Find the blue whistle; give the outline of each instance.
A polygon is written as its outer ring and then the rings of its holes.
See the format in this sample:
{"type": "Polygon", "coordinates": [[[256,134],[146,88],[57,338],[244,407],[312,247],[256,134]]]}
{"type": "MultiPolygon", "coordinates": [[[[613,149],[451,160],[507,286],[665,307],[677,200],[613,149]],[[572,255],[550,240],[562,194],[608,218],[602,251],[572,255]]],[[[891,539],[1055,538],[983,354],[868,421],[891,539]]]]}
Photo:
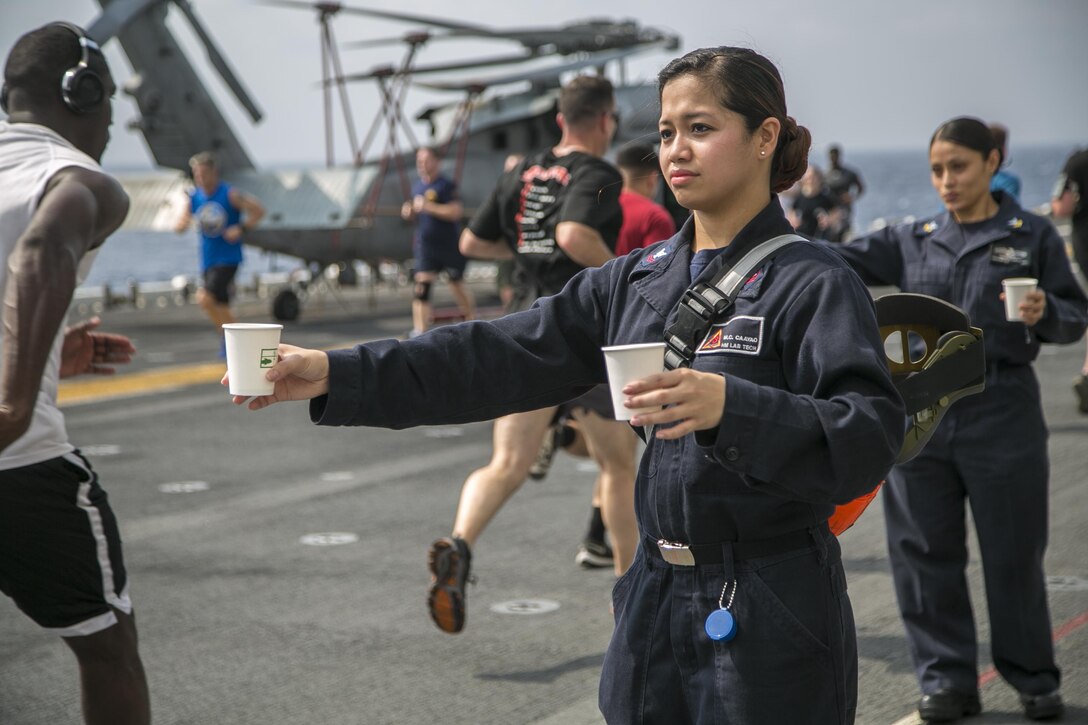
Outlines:
{"type": "Polygon", "coordinates": [[[737,629],[735,617],[726,609],[719,609],[710,613],[705,622],[705,631],[712,640],[728,642],[735,637],[737,629]]]}

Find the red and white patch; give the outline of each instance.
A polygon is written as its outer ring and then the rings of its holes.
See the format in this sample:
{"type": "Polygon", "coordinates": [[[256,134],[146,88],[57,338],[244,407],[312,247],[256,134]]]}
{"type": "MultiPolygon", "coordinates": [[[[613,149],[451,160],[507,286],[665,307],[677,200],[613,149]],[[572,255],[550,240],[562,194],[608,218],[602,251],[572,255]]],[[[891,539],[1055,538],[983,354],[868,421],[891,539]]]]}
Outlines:
{"type": "Polygon", "coordinates": [[[764,317],[735,316],[724,322],[712,326],[706,337],[697,350],[695,355],[720,354],[736,354],[757,356],[761,352],[764,333],[764,317]]]}

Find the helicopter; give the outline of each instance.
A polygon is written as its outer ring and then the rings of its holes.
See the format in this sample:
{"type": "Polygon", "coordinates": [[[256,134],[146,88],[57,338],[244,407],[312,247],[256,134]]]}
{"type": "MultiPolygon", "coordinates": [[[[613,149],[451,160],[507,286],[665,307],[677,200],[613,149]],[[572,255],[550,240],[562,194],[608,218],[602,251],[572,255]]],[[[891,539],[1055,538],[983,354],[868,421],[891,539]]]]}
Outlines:
{"type": "MultiPolygon", "coordinates": [[[[553,27],[502,28],[323,1],[264,0],[261,4],[283,10],[316,12],[321,42],[321,71],[326,149],[325,166],[296,170],[262,170],[247,152],[166,22],[168,9],[180,11],[206,52],[209,62],[253,123],[262,122],[263,114],[187,0],[97,0],[103,11],[86,29],[100,45],[116,37],[134,72],[120,86],[135,102],[140,116],[128,125],[142,135],[159,171],[117,175],[133,202],[123,229],[134,231],[171,231],[190,186],[188,160],[196,151],[213,151],[223,179],[260,199],[267,212],[261,226],[247,233],[247,245],[301,259],[320,281],[332,276],[350,285],[356,260],[375,268],[382,259],[403,262],[412,258],[412,228],[400,218],[401,205],[410,195],[416,148],[429,145],[444,158],[443,169],[458,185],[466,216],[483,203],[501,174],[506,156],[545,148],[561,136],[555,118],[561,74],[587,70],[603,74],[608,66],[619,66],[620,81],[614,87],[620,126],[615,145],[656,133],[657,95],[651,84],[626,84],[624,61],[632,55],[653,50],[675,50],[681,41],[676,35],[629,20],[592,19],[553,27]],[[395,21],[426,28],[395,37],[344,42],[343,47],[401,45],[406,52],[398,65],[383,65],[361,73],[345,74],[333,23],[347,15],[395,21]],[[417,63],[420,52],[430,43],[459,37],[511,42],[521,47],[517,53],[429,65],[417,63]],[[376,83],[382,100],[365,135],[356,125],[348,89],[353,83],[376,83]],[[429,130],[425,141],[417,137],[403,110],[412,85],[452,94],[456,100],[423,108],[414,118],[429,130]],[[333,107],[339,105],[350,146],[348,162],[338,162],[333,145],[333,107]],[[495,74],[426,80],[433,75],[501,68],[495,74]]],[[[272,315],[281,321],[298,318],[305,289],[290,285],[273,296],[272,315]]]]}

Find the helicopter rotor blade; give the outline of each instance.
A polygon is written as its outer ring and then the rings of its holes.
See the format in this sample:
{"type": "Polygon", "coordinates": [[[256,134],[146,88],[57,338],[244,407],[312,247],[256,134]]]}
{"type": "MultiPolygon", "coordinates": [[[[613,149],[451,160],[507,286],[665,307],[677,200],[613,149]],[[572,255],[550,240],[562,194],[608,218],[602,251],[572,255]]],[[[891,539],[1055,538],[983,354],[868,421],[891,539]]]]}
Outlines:
{"type": "Polygon", "coordinates": [[[172,0],[186,17],[190,25],[204,46],[207,53],[208,59],[254,122],[259,122],[263,116],[262,112],[252,99],[225,58],[220,52],[214,41],[206,31],[190,5],[189,0],[172,0]]]}
{"type": "Polygon", "coordinates": [[[149,6],[163,0],[115,0],[114,2],[104,7],[102,12],[87,29],[87,35],[92,38],[101,46],[111,39],[127,25],[129,21],[141,14],[149,6]]]}
{"type": "Polygon", "coordinates": [[[410,33],[395,37],[376,38],[342,42],[340,45],[342,49],[356,49],[408,44],[418,42],[418,38],[425,35],[428,42],[433,39],[445,37],[444,35],[438,35],[427,33],[410,33]]]}
{"type": "MultiPolygon", "coordinates": [[[[413,76],[459,70],[517,64],[537,59],[541,57],[533,54],[520,54],[516,55],[497,56],[473,60],[413,67],[404,72],[389,66],[380,67],[364,73],[345,75],[340,80],[347,82],[353,82],[369,80],[380,77],[408,75],[413,76]]],[[[327,85],[333,85],[339,81],[334,79],[326,82],[327,85]]]]}
{"type": "Polygon", "coordinates": [[[493,31],[482,26],[460,23],[434,17],[380,10],[358,6],[344,5],[338,2],[307,2],[303,0],[258,0],[263,4],[287,7],[312,9],[333,14],[340,13],[353,14],[412,23],[416,23],[450,30],[454,30],[486,36],[492,35],[493,31]]]}
{"type": "Polygon", "coordinates": [[[523,81],[538,81],[556,77],[563,73],[600,65],[623,58],[650,47],[650,45],[591,54],[575,60],[534,70],[515,72],[489,78],[479,78],[466,81],[450,81],[418,82],[414,85],[434,90],[463,91],[484,87],[500,86],[523,81]]]}

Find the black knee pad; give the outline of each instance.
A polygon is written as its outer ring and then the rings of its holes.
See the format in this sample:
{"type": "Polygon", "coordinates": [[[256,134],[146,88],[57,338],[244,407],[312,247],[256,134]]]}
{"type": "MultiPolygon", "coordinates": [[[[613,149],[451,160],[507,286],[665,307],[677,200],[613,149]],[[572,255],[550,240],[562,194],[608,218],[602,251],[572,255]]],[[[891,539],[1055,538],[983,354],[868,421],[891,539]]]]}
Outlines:
{"type": "Polygon", "coordinates": [[[430,301],[431,294],[432,282],[426,281],[420,281],[415,283],[414,294],[414,299],[426,302],[430,301]]]}

